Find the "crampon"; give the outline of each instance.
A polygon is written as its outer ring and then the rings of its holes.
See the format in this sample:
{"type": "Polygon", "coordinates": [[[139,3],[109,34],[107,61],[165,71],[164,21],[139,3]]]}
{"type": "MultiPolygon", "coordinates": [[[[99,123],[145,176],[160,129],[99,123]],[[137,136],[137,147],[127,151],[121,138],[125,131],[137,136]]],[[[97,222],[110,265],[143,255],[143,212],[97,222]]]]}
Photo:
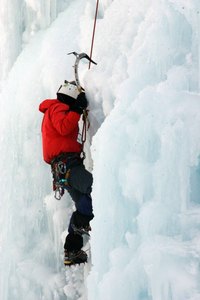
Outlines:
{"type": "Polygon", "coordinates": [[[88,256],[87,256],[86,252],[82,250],[76,251],[72,251],[72,252],[65,250],[64,255],[64,264],[65,266],[69,266],[83,263],[86,263],[87,261],[88,256]]]}

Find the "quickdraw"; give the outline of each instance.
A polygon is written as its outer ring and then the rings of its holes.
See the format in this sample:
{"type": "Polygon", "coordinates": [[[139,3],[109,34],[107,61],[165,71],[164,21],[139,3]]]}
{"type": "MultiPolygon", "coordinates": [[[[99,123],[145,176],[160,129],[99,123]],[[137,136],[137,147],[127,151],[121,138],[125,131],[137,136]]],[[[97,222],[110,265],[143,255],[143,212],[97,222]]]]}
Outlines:
{"type": "Polygon", "coordinates": [[[84,110],[82,118],[83,121],[83,125],[81,137],[82,144],[83,146],[86,140],[86,136],[88,128],[89,130],[90,124],[90,123],[88,119],[88,110],[84,110]]]}
{"type": "Polygon", "coordinates": [[[52,165],[53,184],[53,189],[55,192],[55,198],[59,201],[64,194],[64,185],[65,187],[69,186],[69,182],[68,181],[70,174],[70,169],[67,170],[67,166],[66,165],[63,161],[59,161],[59,162],[52,165]]]}

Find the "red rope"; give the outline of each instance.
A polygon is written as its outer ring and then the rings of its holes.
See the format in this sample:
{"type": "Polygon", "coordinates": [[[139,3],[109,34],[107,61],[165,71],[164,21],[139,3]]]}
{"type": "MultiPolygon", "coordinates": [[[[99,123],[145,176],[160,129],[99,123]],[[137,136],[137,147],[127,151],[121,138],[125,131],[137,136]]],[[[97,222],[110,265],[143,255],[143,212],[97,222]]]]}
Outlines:
{"type": "MultiPolygon", "coordinates": [[[[93,50],[94,40],[96,25],[97,16],[98,12],[99,0],[97,0],[96,5],[95,17],[94,22],[93,32],[92,37],[91,48],[90,55],[90,59],[92,59],[92,54],[93,50]]],[[[90,61],[89,64],[89,68],[90,70],[91,63],[90,61]]]]}

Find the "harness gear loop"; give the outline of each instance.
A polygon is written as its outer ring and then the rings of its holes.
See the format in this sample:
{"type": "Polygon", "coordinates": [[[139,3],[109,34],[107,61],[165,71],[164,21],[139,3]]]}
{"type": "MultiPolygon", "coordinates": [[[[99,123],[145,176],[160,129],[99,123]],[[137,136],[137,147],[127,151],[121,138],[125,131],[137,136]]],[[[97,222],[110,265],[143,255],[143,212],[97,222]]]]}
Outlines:
{"type": "Polygon", "coordinates": [[[53,159],[51,163],[51,169],[53,177],[53,190],[55,193],[54,197],[58,200],[60,200],[63,195],[64,195],[65,189],[70,188],[69,180],[71,169],[71,167],[75,166],[81,163],[83,159],[80,157],[80,153],[62,153],[62,154],[53,159]]]}
{"type": "MultiPolygon", "coordinates": [[[[99,0],[97,0],[96,4],[96,8],[94,22],[93,30],[92,39],[91,46],[90,55],[90,59],[92,59],[92,55],[93,51],[94,41],[96,26],[97,15],[98,13],[99,0]]],[[[90,60],[88,70],[89,68],[90,70],[91,62],[90,60]]]]}

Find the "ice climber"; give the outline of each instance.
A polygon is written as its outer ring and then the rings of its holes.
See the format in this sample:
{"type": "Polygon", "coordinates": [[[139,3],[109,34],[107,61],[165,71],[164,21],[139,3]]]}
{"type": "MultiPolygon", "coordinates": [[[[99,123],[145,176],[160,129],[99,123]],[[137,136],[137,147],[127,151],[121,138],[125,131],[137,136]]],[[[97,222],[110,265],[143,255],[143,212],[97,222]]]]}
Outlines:
{"type": "Polygon", "coordinates": [[[78,123],[83,111],[87,108],[88,102],[83,89],[80,93],[75,82],[65,82],[59,89],[57,93],[57,99],[49,99],[45,100],[40,104],[39,109],[44,115],[42,123],[42,133],[43,155],[45,163],[50,164],[54,180],[54,190],[57,188],[62,197],[64,190],[68,191],[75,204],[76,210],[73,212],[69,222],[68,233],[65,240],[64,249],[64,265],[70,265],[85,262],[87,262],[87,256],[86,252],[82,250],[83,244],[83,234],[88,234],[90,227],[90,221],[94,218],[92,207],[91,190],[93,179],[92,174],[85,169],[81,155],[82,151],[82,145],[78,140],[79,130],[78,123]]]}

